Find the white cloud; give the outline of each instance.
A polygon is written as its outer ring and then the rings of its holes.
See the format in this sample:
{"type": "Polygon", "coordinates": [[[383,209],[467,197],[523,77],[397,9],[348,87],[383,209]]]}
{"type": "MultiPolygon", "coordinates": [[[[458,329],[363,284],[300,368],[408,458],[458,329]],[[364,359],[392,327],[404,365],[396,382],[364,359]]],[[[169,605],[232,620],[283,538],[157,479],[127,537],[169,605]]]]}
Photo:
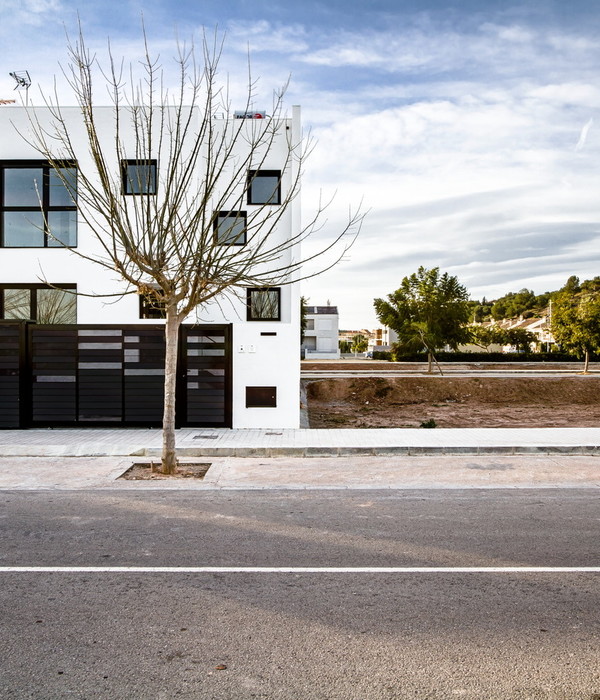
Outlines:
{"type": "Polygon", "coordinates": [[[580,134],[579,139],[575,147],[575,151],[580,151],[584,148],[587,138],[590,129],[593,124],[593,120],[591,117],[582,128],[580,134]]]}
{"type": "Polygon", "coordinates": [[[0,5],[4,25],[15,26],[23,25],[36,26],[41,26],[49,19],[54,20],[60,16],[64,9],[64,7],[60,0],[4,0],[0,5]]]}
{"type": "Polygon", "coordinates": [[[246,52],[249,47],[251,52],[258,54],[263,52],[287,54],[305,51],[308,47],[305,29],[301,25],[282,26],[273,24],[266,20],[251,22],[232,21],[228,23],[227,32],[229,47],[239,51],[246,52]]]}

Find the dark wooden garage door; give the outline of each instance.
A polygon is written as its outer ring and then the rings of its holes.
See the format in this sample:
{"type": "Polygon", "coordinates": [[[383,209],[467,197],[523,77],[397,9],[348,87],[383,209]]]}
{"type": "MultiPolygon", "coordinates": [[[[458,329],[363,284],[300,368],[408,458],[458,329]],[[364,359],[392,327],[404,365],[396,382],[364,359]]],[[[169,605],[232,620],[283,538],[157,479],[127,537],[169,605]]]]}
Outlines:
{"type": "Polygon", "coordinates": [[[23,379],[25,355],[25,324],[4,322],[0,326],[0,428],[20,428],[24,407],[21,392],[21,383],[23,379]]]}

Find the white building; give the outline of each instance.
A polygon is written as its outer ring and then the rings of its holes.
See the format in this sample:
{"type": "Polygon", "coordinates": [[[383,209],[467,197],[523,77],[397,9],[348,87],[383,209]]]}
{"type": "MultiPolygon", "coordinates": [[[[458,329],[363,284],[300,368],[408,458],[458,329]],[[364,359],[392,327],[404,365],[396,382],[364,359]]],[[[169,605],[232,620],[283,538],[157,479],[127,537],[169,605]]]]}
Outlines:
{"type": "Polygon", "coordinates": [[[340,354],[338,341],[339,335],[339,314],[336,306],[308,306],[306,313],[306,326],[302,348],[304,352],[305,359],[340,359],[340,354]]]}
{"type": "Polygon", "coordinates": [[[376,329],[371,335],[368,342],[368,353],[390,351],[394,343],[398,343],[398,337],[396,332],[392,329],[386,326],[376,329]]]}
{"type": "MultiPolygon", "coordinates": [[[[119,361],[127,376],[134,377],[140,352],[131,346],[134,331],[118,330],[163,324],[159,310],[149,307],[139,295],[109,296],[126,290],[119,276],[73,253],[72,248],[92,258],[102,252],[61,180],[16,129],[26,134],[29,122],[25,109],[15,105],[0,106],[0,321],[31,320],[40,325],[111,325],[116,338],[111,349],[105,336],[96,350],[123,353],[119,361]]],[[[226,405],[223,420],[213,421],[204,408],[187,420],[187,425],[221,425],[238,428],[278,428],[299,426],[299,291],[297,283],[278,287],[242,289],[198,310],[186,320],[191,345],[185,365],[189,401],[205,402],[205,395],[222,391],[217,401],[226,405]],[[210,342],[213,356],[222,355],[222,368],[193,367],[192,357],[211,357],[210,342]],[[191,392],[201,392],[194,399],[191,392]]],[[[297,174],[288,154],[289,134],[296,143],[300,140],[300,109],[295,106],[291,117],[281,121],[282,134],[261,157],[259,168],[240,186],[247,189],[243,211],[219,211],[215,225],[215,237],[219,237],[221,223],[234,215],[235,246],[245,239],[244,224],[258,208],[276,210],[297,174]]],[[[133,137],[131,158],[113,162],[115,177],[122,177],[124,198],[158,196],[164,184],[161,171],[164,152],[151,161],[136,160],[133,137]],[[135,192],[135,182],[147,185],[148,191],[135,192]]],[[[79,162],[65,164],[65,176],[75,179],[79,171],[93,172],[79,108],[62,108],[79,162]]],[[[35,390],[55,386],[56,391],[69,388],[82,392],[81,377],[88,371],[102,371],[102,361],[80,362],[72,374],[30,374],[29,379],[35,390]]],[[[299,197],[295,197],[284,212],[275,216],[275,239],[283,244],[299,231],[299,197]]],[[[66,412],[64,422],[119,422],[122,413],[98,410],[88,415],[66,412]]],[[[97,108],[97,130],[109,143],[114,130],[114,108],[97,108]]],[[[295,248],[283,248],[282,265],[299,254],[295,248]]],[[[91,351],[93,343],[80,341],[90,329],[79,329],[80,350],[91,351]]],[[[230,129],[235,120],[221,119],[214,122],[215,129],[230,129]]],[[[37,107],[35,116],[43,124],[49,121],[48,111],[37,107]]],[[[247,129],[261,128],[257,120],[248,120],[247,129]]],[[[44,419],[35,420],[35,406],[32,425],[44,425],[44,419]]],[[[82,397],[73,400],[81,406],[82,397]]],[[[200,162],[197,177],[202,177],[200,162]]]]}

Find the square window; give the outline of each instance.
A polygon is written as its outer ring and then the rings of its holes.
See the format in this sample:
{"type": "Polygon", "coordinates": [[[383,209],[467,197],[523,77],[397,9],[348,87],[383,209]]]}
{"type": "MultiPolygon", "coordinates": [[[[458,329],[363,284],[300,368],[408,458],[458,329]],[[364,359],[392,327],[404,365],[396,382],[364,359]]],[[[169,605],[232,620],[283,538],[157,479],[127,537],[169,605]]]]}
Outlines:
{"type": "Polygon", "coordinates": [[[217,244],[222,245],[244,245],[246,242],[246,212],[242,211],[230,211],[228,212],[218,212],[213,225],[217,244]]]}
{"type": "Polygon", "coordinates": [[[13,248],[48,247],[73,247],[77,245],[77,212],[76,208],[77,170],[75,164],[68,163],[52,165],[43,161],[5,161],[0,164],[0,246],[13,248]]]}
{"type": "Polygon", "coordinates": [[[277,205],[281,204],[281,171],[275,170],[250,170],[248,176],[248,183],[247,187],[248,197],[248,204],[261,205],[259,204],[277,205]]]}
{"type": "Polygon", "coordinates": [[[139,298],[140,300],[140,308],[139,315],[141,319],[162,319],[166,318],[166,306],[164,301],[159,300],[154,294],[150,293],[148,294],[141,294],[139,298]]]}
{"type": "Polygon", "coordinates": [[[121,162],[123,194],[128,195],[152,195],[156,194],[157,188],[157,160],[125,160],[121,162]]]}
{"type": "Polygon", "coordinates": [[[280,288],[252,288],[247,290],[247,321],[279,321],[281,317],[280,308],[280,300],[281,292],[280,288]]]}

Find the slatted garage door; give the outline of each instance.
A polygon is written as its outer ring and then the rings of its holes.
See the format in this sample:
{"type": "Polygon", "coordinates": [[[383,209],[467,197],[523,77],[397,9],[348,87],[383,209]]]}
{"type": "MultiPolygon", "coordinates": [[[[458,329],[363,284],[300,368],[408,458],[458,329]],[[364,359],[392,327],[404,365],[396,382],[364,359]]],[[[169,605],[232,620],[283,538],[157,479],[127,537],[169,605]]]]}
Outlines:
{"type": "MultiPolygon", "coordinates": [[[[123,328],[99,326],[54,326],[30,325],[29,330],[29,360],[31,376],[31,426],[72,425],[133,425],[158,426],[162,423],[164,368],[164,328],[160,326],[131,326],[123,328]]],[[[177,417],[179,425],[216,426],[231,426],[230,392],[230,328],[226,326],[182,327],[180,350],[177,417]]]]}
{"type": "Polygon", "coordinates": [[[31,424],[37,426],[44,425],[70,425],[78,421],[77,399],[77,330],[72,327],[30,325],[29,330],[29,357],[31,376],[31,424]]]}
{"type": "Polygon", "coordinates": [[[24,325],[17,323],[0,323],[0,428],[19,428],[21,421],[22,402],[20,393],[24,356],[24,325]]]}

